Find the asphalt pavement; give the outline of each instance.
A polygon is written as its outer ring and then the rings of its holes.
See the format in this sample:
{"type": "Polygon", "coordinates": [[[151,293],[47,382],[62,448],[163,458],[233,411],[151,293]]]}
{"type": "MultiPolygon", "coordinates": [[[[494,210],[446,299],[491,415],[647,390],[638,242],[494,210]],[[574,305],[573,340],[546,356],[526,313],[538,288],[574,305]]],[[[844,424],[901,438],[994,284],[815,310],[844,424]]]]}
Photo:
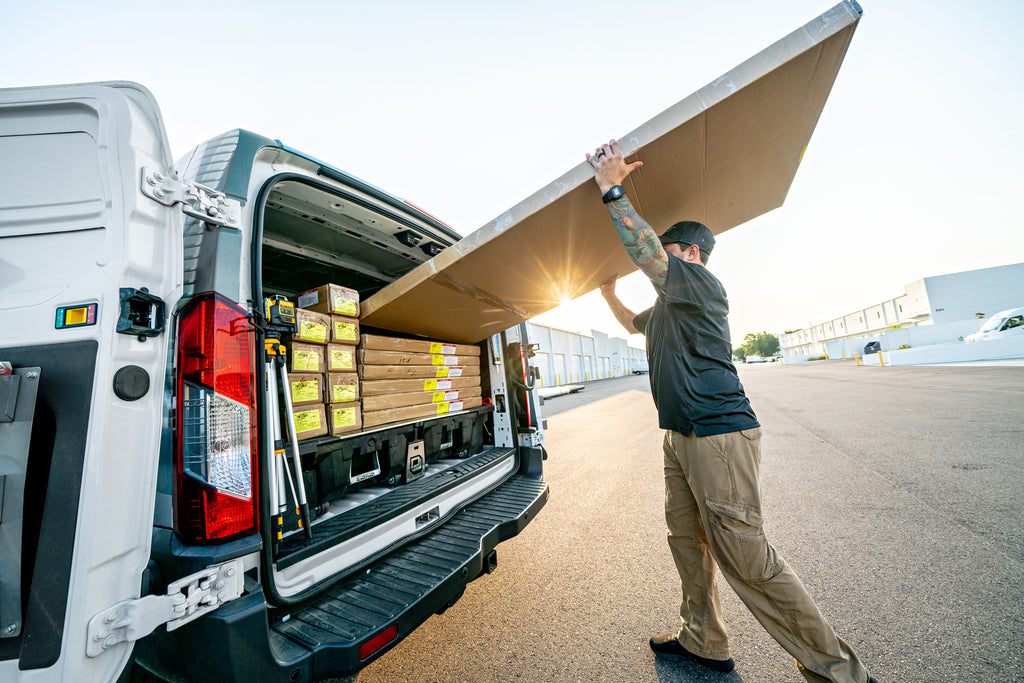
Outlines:
{"type": "MultiPolygon", "coordinates": [[[[1024,681],[1024,475],[1021,470],[1024,410],[1024,367],[861,367],[838,361],[793,366],[766,365],[740,366],[741,377],[763,426],[763,492],[767,537],[799,575],[841,637],[852,645],[880,682],[1024,681]]],[[[679,583],[665,542],[660,432],[645,376],[588,383],[584,392],[549,399],[544,407],[551,500],[522,534],[498,547],[498,571],[473,583],[455,606],[433,618],[358,676],[357,681],[569,681],[781,683],[803,681],[790,657],[764,632],[720,577],[723,607],[737,669],[731,674],[714,674],[692,664],[655,661],[646,642],[651,635],[678,628],[679,583]]]]}

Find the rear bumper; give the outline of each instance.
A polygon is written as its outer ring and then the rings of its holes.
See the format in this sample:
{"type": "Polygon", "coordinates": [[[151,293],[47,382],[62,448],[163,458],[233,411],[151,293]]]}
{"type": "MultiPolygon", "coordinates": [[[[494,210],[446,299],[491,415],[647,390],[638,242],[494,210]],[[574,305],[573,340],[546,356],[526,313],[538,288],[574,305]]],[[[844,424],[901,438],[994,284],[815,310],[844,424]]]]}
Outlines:
{"type": "Polygon", "coordinates": [[[545,504],[548,494],[547,482],[519,474],[462,510],[437,531],[372,564],[366,572],[342,582],[308,602],[288,610],[269,611],[260,591],[228,604],[209,615],[171,633],[158,632],[136,644],[137,657],[143,665],[170,679],[183,677],[191,681],[259,680],[270,681],[316,680],[353,673],[386,652],[435,613],[442,610],[460,596],[466,586],[485,571],[488,556],[500,542],[518,534],[545,504]],[[374,651],[367,650],[371,641],[381,646],[374,651]]]}

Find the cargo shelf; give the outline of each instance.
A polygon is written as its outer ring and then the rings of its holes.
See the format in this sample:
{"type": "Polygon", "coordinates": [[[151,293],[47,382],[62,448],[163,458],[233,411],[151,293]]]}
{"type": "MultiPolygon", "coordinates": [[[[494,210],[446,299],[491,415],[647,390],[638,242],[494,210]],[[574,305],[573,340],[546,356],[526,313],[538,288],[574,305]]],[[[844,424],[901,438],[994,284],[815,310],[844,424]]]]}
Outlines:
{"type": "Polygon", "coordinates": [[[315,679],[353,671],[385,651],[433,614],[443,609],[459,596],[467,584],[483,572],[485,559],[499,542],[519,533],[546,502],[548,486],[543,480],[517,475],[501,486],[460,511],[445,525],[424,538],[369,566],[366,571],[331,588],[312,601],[272,620],[273,630],[314,652],[315,679]],[[392,628],[397,625],[397,633],[384,648],[360,657],[360,649],[392,628]]]}

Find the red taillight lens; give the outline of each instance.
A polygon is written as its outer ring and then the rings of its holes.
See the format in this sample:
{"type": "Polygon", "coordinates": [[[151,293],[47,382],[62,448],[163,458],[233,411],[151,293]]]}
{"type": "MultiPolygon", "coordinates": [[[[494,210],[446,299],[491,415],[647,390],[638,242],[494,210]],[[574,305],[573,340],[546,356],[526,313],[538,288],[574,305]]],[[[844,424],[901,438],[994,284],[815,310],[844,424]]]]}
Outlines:
{"type": "Polygon", "coordinates": [[[377,652],[397,638],[397,625],[391,625],[390,627],[362,645],[360,648],[359,655],[361,660],[365,659],[377,652]]]}
{"type": "Polygon", "coordinates": [[[176,411],[175,436],[175,530],[183,541],[195,543],[227,540],[258,530],[256,459],[257,455],[255,346],[254,329],[245,311],[217,294],[204,294],[187,304],[179,316],[175,383],[176,411]]]}

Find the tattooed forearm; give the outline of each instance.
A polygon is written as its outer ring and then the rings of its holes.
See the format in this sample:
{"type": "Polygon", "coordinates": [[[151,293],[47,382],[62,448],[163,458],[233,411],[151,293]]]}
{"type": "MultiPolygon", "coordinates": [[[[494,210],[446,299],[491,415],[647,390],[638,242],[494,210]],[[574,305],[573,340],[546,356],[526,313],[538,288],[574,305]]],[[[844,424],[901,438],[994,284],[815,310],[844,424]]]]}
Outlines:
{"type": "Polygon", "coordinates": [[[658,287],[664,286],[667,277],[668,257],[654,231],[639,215],[625,196],[607,204],[609,211],[618,234],[628,254],[633,261],[652,281],[658,287]]]}

